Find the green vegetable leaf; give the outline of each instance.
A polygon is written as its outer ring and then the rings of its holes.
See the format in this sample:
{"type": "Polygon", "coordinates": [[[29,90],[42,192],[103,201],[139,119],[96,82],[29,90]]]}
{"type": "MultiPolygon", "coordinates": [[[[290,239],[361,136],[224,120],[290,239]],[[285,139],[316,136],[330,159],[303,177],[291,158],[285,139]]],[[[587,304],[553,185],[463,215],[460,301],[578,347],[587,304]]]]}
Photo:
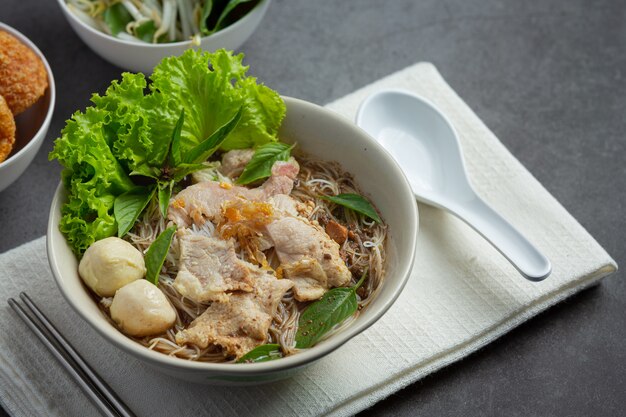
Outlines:
{"type": "Polygon", "coordinates": [[[275,143],[268,143],[257,148],[251,160],[245,167],[242,173],[237,180],[237,184],[248,184],[257,180],[271,176],[271,169],[275,162],[280,161],[287,161],[290,156],[290,151],[293,149],[295,145],[290,145],[280,142],[275,143]]]}
{"type": "Polygon", "coordinates": [[[176,226],[171,226],[163,231],[152,243],[148,249],[144,257],[146,266],[146,279],[155,285],[158,285],[159,276],[176,230],[176,226]]]}
{"type": "MultiPolygon", "coordinates": [[[[211,53],[189,49],[180,56],[166,58],[156,67],[149,83],[143,74],[122,73],[122,79],[113,81],[104,95],[94,94],[91,99],[93,105],[82,112],[76,112],[67,123],[48,158],[58,160],[63,167],[62,179],[67,192],[67,203],[63,206],[59,228],[76,254],[80,256],[96,240],[115,235],[118,231],[114,210],[115,198],[137,186],[129,176],[141,176],[136,178],[137,184],[181,179],[197,167],[181,167],[185,154],[207,140],[202,157],[211,153],[211,141],[222,150],[256,147],[277,141],[277,133],[286,112],[285,104],[277,93],[246,75],[249,67],[242,65],[243,55],[221,50],[211,53]],[[178,143],[181,157],[180,163],[163,167],[163,161],[177,158],[173,135],[183,109],[185,114],[178,143]],[[242,113],[229,134],[212,136],[222,127],[229,124],[240,108],[242,113]]],[[[221,13],[227,0],[213,0],[212,10],[221,13]]],[[[118,2],[109,11],[110,19],[116,16],[114,10],[124,13],[122,4],[118,2]]],[[[124,23],[117,19],[120,29],[124,23]]]]}
{"type": "Polygon", "coordinates": [[[281,97],[268,87],[264,85],[256,83],[256,79],[252,77],[248,77],[241,80],[237,85],[244,92],[243,99],[244,113],[240,122],[237,127],[222,145],[221,149],[225,151],[235,149],[251,148],[259,146],[265,143],[278,141],[276,135],[286,113],[286,108],[284,102],[281,97]]]}
{"type": "MultiPolygon", "coordinates": [[[[276,92],[263,85],[256,84],[256,78],[245,76],[248,68],[242,64],[243,54],[236,55],[223,49],[210,53],[190,49],[180,56],[166,58],[156,66],[151,77],[152,81],[150,89],[167,99],[167,106],[163,107],[163,102],[154,108],[161,109],[163,113],[171,112],[171,106],[176,105],[177,109],[174,117],[178,117],[181,107],[185,108],[185,121],[181,135],[181,142],[183,153],[208,138],[220,127],[230,121],[239,108],[243,106],[241,120],[219,147],[223,150],[237,149],[256,146],[277,140],[276,135],[286,111],[285,103],[276,92]]],[[[167,118],[172,119],[172,115],[163,116],[163,125],[167,118]]]]}
{"type": "Polygon", "coordinates": [[[158,197],[159,207],[163,218],[166,218],[169,204],[169,201],[171,197],[172,191],[174,185],[174,181],[162,182],[164,181],[158,181],[158,197]]]}
{"type": "Polygon", "coordinates": [[[132,16],[124,6],[120,3],[115,3],[109,7],[105,10],[103,15],[104,21],[114,36],[120,32],[124,32],[127,24],[134,20],[132,16]]]}
{"type": "Polygon", "coordinates": [[[171,141],[169,147],[168,158],[168,162],[171,167],[174,167],[178,165],[182,162],[181,151],[180,147],[181,135],[182,127],[184,123],[185,110],[183,108],[176,124],[172,133],[171,141]]]}
{"type": "Polygon", "coordinates": [[[330,289],[322,298],[306,308],[300,317],[298,330],[296,336],[296,348],[307,348],[314,345],[329,331],[336,325],[344,320],[354,314],[358,307],[355,292],[350,288],[342,288],[330,289]]]}
{"type": "Polygon", "coordinates": [[[345,193],[347,194],[341,194],[334,196],[319,196],[322,198],[353,210],[370,218],[378,223],[382,223],[382,221],[372,204],[363,197],[357,194],[345,193]]]}
{"type": "Polygon", "coordinates": [[[161,43],[166,41],[166,36],[164,35],[159,36],[155,41],[154,36],[157,31],[157,26],[153,20],[149,20],[139,25],[135,29],[135,36],[139,39],[147,43],[155,43],[153,42],[161,43]]]}
{"type": "Polygon", "coordinates": [[[280,349],[280,345],[276,344],[264,344],[258,346],[241,357],[236,363],[248,363],[263,362],[281,358],[283,356],[280,349]]]}
{"type": "Polygon", "coordinates": [[[128,174],[131,176],[142,176],[155,179],[158,179],[160,175],[160,171],[158,168],[147,166],[149,165],[143,164],[138,166],[137,166],[135,170],[132,171],[128,174]]]}
{"type": "MultiPolygon", "coordinates": [[[[113,81],[103,96],[94,94],[90,100],[95,104],[95,108],[104,114],[106,118],[102,128],[107,137],[107,141],[112,153],[122,166],[129,172],[137,169],[139,165],[159,166],[168,150],[171,133],[180,112],[180,107],[176,110],[169,108],[170,102],[162,95],[156,95],[144,96],[147,82],[143,74],[122,73],[122,81],[113,81]]],[[[171,103],[172,108],[176,103],[171,103]]]]}
{"type": "Polygon", "coordinates": [[[207,159],[211,154],[215,152],[237,125],[241,119],[242,113],[242,108],[240,107],[232,118],[225,124],[219,128],[205,140],[185,153],[183,160],[187,163],[198,163],[207,159]]]}
{"type": "Polygon", "coordinates": [[[242,14],[237,15],[233,12],[237,7],[242,5],[253,1],[256,3],[256,0],[230,0],[220,15],[214,28],[213,27],[213,32],[216,32],[228,26],[242,16],[242,14]]]}
{"type": "Polygon", "coordinates": [[[197,171],[205,169],[210,166],[204,163],[190,164],[183,163],[177,166],[173,171],[171,175],[173,180],[176,182],[180,181],[190,174],[197,171]]]}
{"type": "Polygon", "coordinates": [[[62,173],[62,180],[68,192],[66,204],[62,207],[59,228],[66,238],[73,251],[80,257],[94,241],[115,235],[118,228],[113,213],[114,197],[131,189],[135,186],[110,150],[103,128],[107,121],[107,113],[90,107],[85,113],[77,112],[67,121],[60,138],[56,139],[54,149],[49,155],[49,160],[56,159],[65,167],[62,173]]]}
{"type": "Polygon", "coordinates": [[[118,237],[123,237],[132,228],[140,214],[141,214],[151,199],[155,192],[155,187],[137,187],[116,197],[114,203],[114,213],[118,226],[118,237]]]}
{"type": "Polygon", "coordinates": [[[213,1],[211,0],[205,0],[205,2],[203,6],[201,15],[200,20],[200,26],[201,34],[204,35],[208,35],[211,33],[210,32],[207,27],[207,22],[209,15],[210,15],[213,8],[213,1]]]}
{"type": "Polygon", "coordinates": [[[302,313],[299,320],[299,326],[295,338],[297,348],[308,348],[314,345],[327,333],[334,327],[342,322],[347,318],[351,316],[357,311],[358,305],[356,294],[356,290],[362,285],[367,274],[367,269],[355,286],[348,288],[345,287],[333,288],[323,295],[321,299],[309,305],[302,313]]]}

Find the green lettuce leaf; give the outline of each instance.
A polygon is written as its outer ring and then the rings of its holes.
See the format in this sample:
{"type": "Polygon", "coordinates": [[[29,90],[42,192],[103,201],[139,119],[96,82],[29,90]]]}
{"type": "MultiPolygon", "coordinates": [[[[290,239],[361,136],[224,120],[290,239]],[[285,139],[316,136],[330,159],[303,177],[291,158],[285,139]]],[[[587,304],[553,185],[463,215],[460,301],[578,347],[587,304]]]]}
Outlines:
{"type": "Polygon", "coordinates": [[[107,113],[98,109],[88,108],[85,113],[77,112],[68,120],[60,138],[56,140],[54,149],[49,156],[50,159],[57,159],[65,168],[62,173],[62,178],[68,193],[68,201],[62,209],[60,227],[74,251],[80,255],[95,241],[113,235],[117,232],[117,226],[113,214],[113,204],[116,196],[129,190],[135,186],[111,151],[104,128],[110,121],[107,113]]]}
{"type": "Polygon", "coordinates": [[[239,108],[243,106],[242,116],[237,126],[220,146],[222,150],[247,148],[278,140],[276,135],[286,112],[284,102],[276,92],[263,85],[258,84],[255,78],[245,76],[248,68],[242,64],[243,54],[233,55],[231,51],[221,50],[211,53],[188,50],[182,56],[166,58],[155,67],[150,88],[154,93],[158,92],[172,100],[185,109],[186,116],[182,132],[181,143],[183,150],[188,150],[211,136],[215,131],[233,118],[239,108]]]}
{"type": "Polygon", "coordinates": [[[286,113],[286,107],[281,97],[274,91],[262,84],[257,84],[256,78],[249,77],[238,83],[245,92],[242,118],[237,127],[229,136],[225,142],[221,145],[221,149],[227,151],[227,150],[257,147],[266,143],[277,141],[277,136],[278,130],[286,113]]]}
{"type": "MultiPolygon", "coordinates": [[[[191,50],[187,50],[182,56],[166,58],[156,67],[149,82],[143,74],[123,73],[121,80],[112,82],[103,95],[94,94],[91,99],[93,106],[74,114],[68,122],[49,157],[58,160],[64,167],[62,178],[68,193],[68,203],[63,207],[60,227],[74,251],[80,256],[90,244],[99,239],[114,235],[118,232],[113,207],[115,198],[135,187],[172,179],[178,181],[188,174],[203,167],[194,159],[194,166],[184,166],[183,156],[193,149],[202,149],[201,158],[207,158],[218,149],[225,150],[254,147],[277,140],[277,133],[286,111],[284,103],[277,93],[246,75],[248,68],[242,64],[243,54],[235,55],[230,51],[220,50],[213,53],[191,50]],[[215,149],[205,149],[208,145],[195,148],[202,143],[213,143],[212,134],[220,139],[215,141],[215,149]],[[218,135],[217,131],[226,124],[229,128],[218,135]],[[179,137],[176,127],[180,120],[182,124],[179,137]],[[163,167],[166,162],[176,165],[163,167]]],[[[162,207],[167,197],[161,192],[162,207]]]]}
{"type": "Polygon", "coordinates": [[[117,158],[127,171],[132,171],[143,165],[149,165],[156,166],[160,164],[168,150],[172,130],[178,118],[180,111],[176,114],[174,106],[168,107],[167,99],[160,94],[143,95],[147,84],[144,74],[123,73],[121,82],[113,81],[103,97],[94,93],[91,100],[96,108],[108,113],[108,122],[104,128],[113,154],[117,158]]]}

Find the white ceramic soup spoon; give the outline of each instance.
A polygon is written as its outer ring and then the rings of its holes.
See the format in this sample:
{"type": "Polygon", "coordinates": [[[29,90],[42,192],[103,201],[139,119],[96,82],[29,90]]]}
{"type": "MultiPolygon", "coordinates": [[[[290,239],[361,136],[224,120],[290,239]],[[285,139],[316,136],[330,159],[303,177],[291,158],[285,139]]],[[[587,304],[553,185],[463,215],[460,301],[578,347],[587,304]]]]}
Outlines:
{"type": "Polygon", "coordinates": [[[447,210],[467,223],[499,250],[524,277],[532,281],[541,281],[551,273],[551,265],[548,259],[514,227],[478,196],[469,183],[456,131],[446,117],[427,101],[413,94],[399,90],[386,90],[371,95],[361,105],[357,115],[357,124],[382,144],[394,157],[406,174],[416,197],[419,201],[447,210]]]}

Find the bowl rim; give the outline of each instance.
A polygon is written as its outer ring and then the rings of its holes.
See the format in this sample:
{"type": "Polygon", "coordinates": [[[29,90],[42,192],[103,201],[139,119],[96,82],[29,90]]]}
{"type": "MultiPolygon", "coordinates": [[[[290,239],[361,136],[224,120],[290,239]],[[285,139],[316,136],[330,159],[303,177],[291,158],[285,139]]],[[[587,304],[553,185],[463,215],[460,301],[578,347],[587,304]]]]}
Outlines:
{"type": "Polygon", "coordinates": [[[120,332],[112,333],[104,321],[92,320],[89,315],[81,311],[78,304],[73,301],[72,295],[64,285],[58,260],[53,254],[56,243],[54,218],[66,193],[61,181],[58,185],[51,205],[48,222],[46,243],[48,259],[54,278],[61,293],[77,314],[106,339],[114,345],[126,352],[142,358],[157,366],[187,372],[204,372],[237,377],[258,375],[299,368],[329,354],[371,326],[385,314],[401,294],[409,278],[414,264],[419,222],[417,204],[415,200],[407,177],[393,158],[380,143],[345,117],[331,110],[303,100],[281,95],[289,109],[290,104],[302,106],[309,111],[321,111],[335,122],[344,125],[349,125],[360,139],[366,141],[368,148],[375,148],[380,158],[384,158],[389,167],[400,180],[401,193],[408,197],[410,204],[410,215],[405,226],[409,233],[410,259],[400,265],[396,273],[400,278],[397,288],[385,303],[378,307],[377,313],[362,321],[356,321],[329,338],[306,350],[279,360],[256,363],[249,363],[244,366],[228,363],[214,363],[191,361],[167,355],[145,348],[120,332]]]}
{"type": "MultiPolygon", "coordinates": [[[[108,40],[114,43],[121,45],[154,49],[166,49],[170,47],[186,46],[197,46],[192,43],[192,40],[169,42],[160,44],[150,43],[135,42],[117,38],[114,36],[96,29],[88,25],[71,12],[68,7],[66,0],[57,0],[65,15],[68,16],[81,27],[99,38],[108,40]]],[[[238,27],[244,25],[247,20],[252,17],[253,14],[263,12],[268,7],[271,0],[260,0],[258,4],[254,7],[240,19],[225,28],[210,35],[202,36],[200,42],[206,39],[212,39],[226,36],[231,32],[237,31],[238,27]]],[[[199,47],[202,45],[196,45],[199,47]]]]}
{"type": "Polygon", "coordinates": [[[56,88],[53,74],[49,64],[44,55],[34,43],[26,36],[14,28],[0,21],[0,29],[9,33],[17,38],[33,51],[42,61],[46,70],[48,78],[48,89],[50,93],[50,100],[45,117],[37,131],[28,141],[24,147],[17,152],[11,155],[4,161],[0,162],[0,169],[14,164],[23,155],[27,153],[40,142],[45,138],[43,131],[47,130],[52,118],[56,100],[56,88]]]}

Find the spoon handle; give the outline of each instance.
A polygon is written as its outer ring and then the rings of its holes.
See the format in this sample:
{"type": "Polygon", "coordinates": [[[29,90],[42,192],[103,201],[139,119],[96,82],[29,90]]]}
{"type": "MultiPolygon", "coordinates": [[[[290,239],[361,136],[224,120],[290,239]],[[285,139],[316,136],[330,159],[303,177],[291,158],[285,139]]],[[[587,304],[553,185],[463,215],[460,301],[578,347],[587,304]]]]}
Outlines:
{"type": "Polygon", "coordinates": [[[450,210],[474,229],[488,241],[527,279],[533,281],[540,281],[546,278],[551,272],[551,262],[509,222],[500,215],[477,195],[472,201],[450,210]]]}

